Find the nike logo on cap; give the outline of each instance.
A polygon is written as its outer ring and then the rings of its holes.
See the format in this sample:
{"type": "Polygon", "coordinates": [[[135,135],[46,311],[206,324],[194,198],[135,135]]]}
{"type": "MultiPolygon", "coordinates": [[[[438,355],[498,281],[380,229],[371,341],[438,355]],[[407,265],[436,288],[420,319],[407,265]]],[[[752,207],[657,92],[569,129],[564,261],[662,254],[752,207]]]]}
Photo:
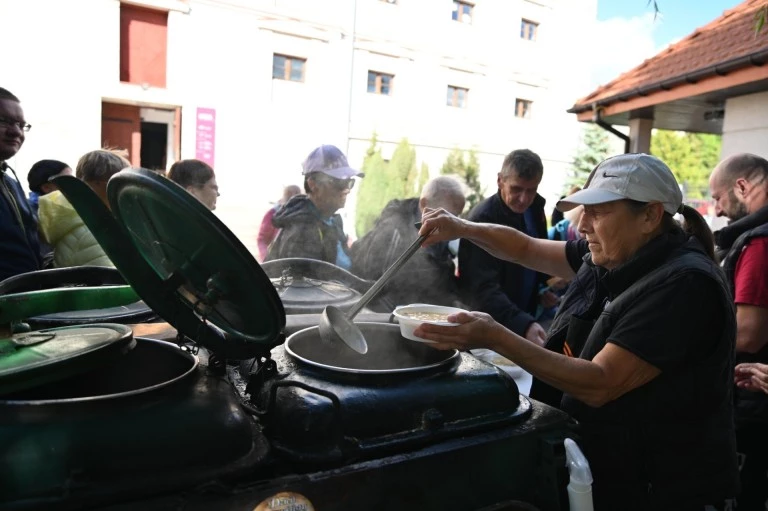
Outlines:
{"type": "Polygon", "coordinates": [[[610,175],[608,174],[604,171],[602,175],[603,175],[604,178],[617,178],[620,176],[616,175],[610,175]]]}

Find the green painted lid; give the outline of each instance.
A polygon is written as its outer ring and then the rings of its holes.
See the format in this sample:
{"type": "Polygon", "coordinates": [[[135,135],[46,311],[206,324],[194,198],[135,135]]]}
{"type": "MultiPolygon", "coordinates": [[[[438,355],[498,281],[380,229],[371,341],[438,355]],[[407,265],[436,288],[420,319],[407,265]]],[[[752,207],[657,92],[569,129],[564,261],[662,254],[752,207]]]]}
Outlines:
{"type": "Polygon", "coordinates": [[[109,180],[108,191],[111,214],[85,184],[75,178],[63,176],[53,180],[73,205],[125,279],[148,305],[180,332],[227,359],[249,358],[280,343],[285,321],[283,305],[272,283],[249,252],[229,229],[201,203],[178,185],[150,171],[133,169],[120,172],[109,180]]]}
{"type": "Polygon", "coordinates": [[[17,334],[0,340],[0,396],[4,396],[91,370],[103,364],[119,358],[136,345],[129,327],[116,324],[94,324],[74,327],[62,327],[17,334]]]}

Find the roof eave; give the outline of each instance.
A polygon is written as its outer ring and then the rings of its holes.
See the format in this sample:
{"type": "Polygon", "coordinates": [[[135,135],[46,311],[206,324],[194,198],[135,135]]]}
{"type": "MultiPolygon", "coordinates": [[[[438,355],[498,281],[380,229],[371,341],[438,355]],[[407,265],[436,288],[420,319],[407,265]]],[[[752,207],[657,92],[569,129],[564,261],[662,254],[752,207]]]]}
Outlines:
{"type": "Polygon", "coordinates": [[[712,76],[722,76],[739,69],[752,66],[760,67],[768,63],[768,47],[762,50],[690,72],[640,87],[620,92],[611,96],[594,101],[588,101],[576,104],[566,111],[570,113],[579,114],[619,102],[623,102],[639,96],[649,96],[662,91],[670,90],[683,84],[693,84],[712,76]]]}

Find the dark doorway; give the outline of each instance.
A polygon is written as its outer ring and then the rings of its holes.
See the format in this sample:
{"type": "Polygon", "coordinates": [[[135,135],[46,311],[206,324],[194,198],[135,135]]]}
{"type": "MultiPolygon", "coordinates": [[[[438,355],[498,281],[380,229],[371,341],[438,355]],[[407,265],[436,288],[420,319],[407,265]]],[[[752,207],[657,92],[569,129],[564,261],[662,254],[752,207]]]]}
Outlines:
{"type": "Polygon", "coordinates": [[[140,158],[142,167],[152,170],[164,171],[166,167],[166,153],[168,142],[168,125],[163,123],[147,122],[141,122],[141,143],[140,158]]]}

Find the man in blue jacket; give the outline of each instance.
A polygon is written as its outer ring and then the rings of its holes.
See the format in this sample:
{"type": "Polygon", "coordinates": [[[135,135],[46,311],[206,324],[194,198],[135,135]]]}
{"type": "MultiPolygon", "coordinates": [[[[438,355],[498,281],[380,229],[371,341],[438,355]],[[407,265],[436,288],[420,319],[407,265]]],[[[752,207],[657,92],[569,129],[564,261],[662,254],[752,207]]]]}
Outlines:
{"type": "Polygon", "coordinates": [[[41,260],[36,219],[17,179],[11,178],[8,171],[14,172],[5,162],[16,154],[24,143],[26,133],[31,127],[26,121],[18,98],[6,89],[0,88],[0,281],[18,274],[41,269],[41,260]]]}
{"type": "MultiPolygon", "coordinates": [[[[497,258],[472,243],[461,239],[459,251],[459,281],[464,301],[474,310],[488,313],[499,323],[516,333],[542,346],[546,339],[546,330],[534,319],[539,303],[549,308],[557,302],[551,291],[539,296],[539,286],[546,277],[515,263],[497,258]]],[[[505,157],[501,170],[497,175],[498,192],[476,205],[470,213],[468,219],[474,222],[499,224],[511,227],[537,238],[547,238],[546,218],[544,211],[545,199],[536,193],[543,175],[543,165],[539,155],[527,149],[514,150],[505,157]]]]}

